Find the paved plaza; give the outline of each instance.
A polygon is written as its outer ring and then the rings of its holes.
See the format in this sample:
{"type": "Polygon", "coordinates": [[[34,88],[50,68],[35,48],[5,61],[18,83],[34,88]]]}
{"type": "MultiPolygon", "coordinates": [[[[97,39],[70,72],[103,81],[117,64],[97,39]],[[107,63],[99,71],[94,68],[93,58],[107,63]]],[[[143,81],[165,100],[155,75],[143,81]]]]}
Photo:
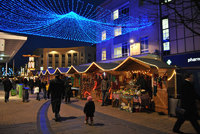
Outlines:
{"type": "MultiPolygon", "coordinates": [[[[55,134],[94,134],[133,134],[174,134],[171,130],[176,120],[176,118],[165,115],[160,115],[156,112],[150,113],[139,112],[135,113],[130,113],[111,106],[104,106],[103,108],[99,102],[95,102],[96,110],[94,120],[94,126],[86,125],[84,123],[84,118],[83,107],[86,101],[75,98],[72,98],[72,104],[66,104],[62,103],[61,108],[60,114],[62,118],[60,122],[55,122],[53,113],[51,109],[50,100],[44,100],[41,95],[42,100],[37,101],[35,95],[30,95],[30,101],[27,103],[23,103],[21,99],[17,96],[11,96],[9,102],[7,103],[4,102],[4,93],[2,89],[0,91],[0,134],[31,134],[42,133],[46,134],[50,133],[55,134]]],[[[187,120],[182,127],[181,130],[189,134],[195,134],[194,130],[190,123],[187,120]]]]}

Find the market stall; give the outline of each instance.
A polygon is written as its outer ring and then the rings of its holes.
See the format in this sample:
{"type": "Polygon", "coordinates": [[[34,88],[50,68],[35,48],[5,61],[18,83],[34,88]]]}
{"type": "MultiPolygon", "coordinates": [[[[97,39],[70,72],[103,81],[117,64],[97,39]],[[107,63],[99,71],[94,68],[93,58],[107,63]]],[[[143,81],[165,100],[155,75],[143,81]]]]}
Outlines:
{"type": "Polygon", "coordinates": [[[113,88],[113,102],[115,106],[116,104],[116,100],[118,101],[120,108],[129,111],[133,112],[134,111],[140,111],[150,109],[154,110],[158,112],[162,112],[166,114],[168,114],[168,92],[175,93],[175,87],[173,75],[175,68],[168,65],[158,60],[152,59],[138,58],[128,57],[127,59],[123,61],[120,65],[110,71],[113,75],[118,74],[121,72],[118,76],[120,86],[120,90],[115,91],[113,88]]]}
{"type": "Polygon", "coordinates": [[[87,69],[88,70],[84,71],[82,76],[83,88],[82,86],[83,91],[82,93],[84,97],[87,97],[87,95],[92,95],[93,99],[97,101],[102,101],[101,86],[102,75],[107,75],[110,79],[110,75],[109,73],[105,73],[107,72],[111,69],[117,66],[119,64],[115,63],[97,63],[93,62],[87,69]]]}
{"type": "Polygon", "coordinates": [[[82,73],[83,72],[89,67],[87,66],[71,66],[67,72],[66,71],[66,75],[69,77],[71,77],[72,81],[72,89],[74,96],[78,95],[78,97],[82,98],[81,87],[83,85],[81,81],[82,73]]]}

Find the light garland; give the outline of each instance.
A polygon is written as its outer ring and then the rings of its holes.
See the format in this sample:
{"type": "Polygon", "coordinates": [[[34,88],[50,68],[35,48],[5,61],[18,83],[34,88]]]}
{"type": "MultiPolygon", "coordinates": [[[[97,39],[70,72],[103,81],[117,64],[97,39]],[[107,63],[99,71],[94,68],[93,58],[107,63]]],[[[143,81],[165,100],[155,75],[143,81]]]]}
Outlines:
{"type": "Polygon", "coordinates": [[[112,12],[109,10],[104,9],[99,6],[97,7],[88,3],[78,0],[8,0],[0,0],[0,30],[10,32],[49,37],[78,41],[94,43],[98,43],[102,42],[101,35],[102,31],[106,31],[106,41],[114,37],[114,27],[122,27],[122,34],[124,34],[144,28],[149,26],[154,23],[147,18],[149,17],[143,17],[143,19],[135,18],[126,15],[122,15],[116,20],[111,20],[112,12]]]}

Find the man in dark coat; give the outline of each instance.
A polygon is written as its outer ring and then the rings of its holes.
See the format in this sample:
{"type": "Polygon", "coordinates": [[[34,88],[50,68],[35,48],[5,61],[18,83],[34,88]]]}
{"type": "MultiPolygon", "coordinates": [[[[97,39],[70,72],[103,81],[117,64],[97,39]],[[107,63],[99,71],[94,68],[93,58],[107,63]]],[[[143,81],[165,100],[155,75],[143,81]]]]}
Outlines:
{"type": "Polygon", "coordinates": [[[181,126],[184,122],[185,120],[189,120],[191,123],[193,127],[194,127],[198,134],[200,134],[200,127],[197,121],[198,116],[196,104],[196,100],[198,97],[195,91],[193,83],[193,75],[191,73],[187,73],[185,76],[185,79],[183,83],[183,87],[181,91],[181,108],[185,109],[185,111],[183,115],[178,115],[178,119],[175,124],[173,128],[173,131],[177,133],[184,133],[179,130],[181,126]]]}
{"type": "Polygon", "coordinates": [[[5,94],[5,102],[7,103],[9,100],[9,93],[10,91],[13,87],[11,81],[10,81],[8,76],[6,76],[6,78],[3,82],[5,94]]]}
{"type": "Polygon", "coordinates": [[[64,88],[65,90],[64,81],[60,78],[60,74],[58,73],[56,73],[55,79],[51,80],[50,83],[49,87],[48,94],[51,94],[51,100],[52,110],[54,114],[55,112],[55,121],[59,121],[60,119],[59,110],[60,112],[60,107],[63,95],[64,95],[64,88]]]}

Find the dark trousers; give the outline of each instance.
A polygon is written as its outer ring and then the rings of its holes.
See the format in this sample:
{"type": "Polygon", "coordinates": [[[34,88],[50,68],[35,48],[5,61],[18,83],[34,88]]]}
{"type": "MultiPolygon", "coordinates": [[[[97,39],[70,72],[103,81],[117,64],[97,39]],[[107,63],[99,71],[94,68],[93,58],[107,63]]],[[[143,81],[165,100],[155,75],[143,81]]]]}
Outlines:
{"type": "Polygon", "coordinates": [[[93,117],[91,117],[85,116],[85,121],[89,122],[88,121],[88,120],[90,117],[90,121],[93,122],[93,117]]]}
{"type": "Polygon", "coordinates": [[[40,97],[38,92],[37,95],[36,100],[40,100],[40,97]]]}
{"type": "Polygon", "coordinates": [[[68,103],[70,102],[70,95],[65,95],[65,102],[68,103]]]}
{"type": "MultiPolygon", "coordinates": [[[[186,120],[185,117],[181,116],[179,117],[178,118],[174,126],[173,130],[179,130],[181,126],[184,122],[186,120]]],[[[200,127],[198,123],[196,118],[194,117],[192,118],[189,119],[189,120],[194,128],[198,134],[200,134],[200,127]]]]}
{"type": "Polygon", "coordinates": [[[30,87],[30,91],[32,95],[33,93],[33,87],[30,87]]]}
{"type": "Polygon", "coordinates": [[[9,91],[5,91],[5,101],[6,103],[9,99],[9,91]]]}
{"type": "Polygon", "coordinates": [[[59,114],[60,110],[61,102],[61,100],[53,100],[52,102],[51,100],[52,108],[53,113],[58,114],[59,114]]]}
{"type": "Polygon", "coordinates": [[[102,90],[102,105],[105,105],[105,101],[107,96],[106,95],[107,90],[106,92],[106,90],[102,90]]]}

